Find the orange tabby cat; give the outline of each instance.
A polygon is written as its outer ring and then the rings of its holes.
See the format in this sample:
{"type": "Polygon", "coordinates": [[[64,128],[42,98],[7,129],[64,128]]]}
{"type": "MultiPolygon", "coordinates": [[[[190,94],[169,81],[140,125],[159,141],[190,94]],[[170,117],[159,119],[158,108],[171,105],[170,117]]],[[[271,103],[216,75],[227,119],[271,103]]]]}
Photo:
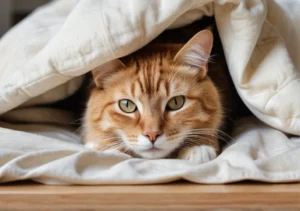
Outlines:
{"type": "Polygon", "coordinates": [[[207,74],[208,70],[208,62],[213,44],[213,36],[210,30],[201,30],[184,45],[150,45],[120,60],[114,60],[92,71],[95,87],[92,91],[89,99],[84,119],[84,141],[86,146],[97,150],[110,151],[119,151],[138,157],[153,159],[171,157],[175,157],[188,160],[194,163],[203,163],[215,158],[219,150],[219,146],[217,137],[222,118],[222,112],[221,97],[218,90],[207,74]]]}

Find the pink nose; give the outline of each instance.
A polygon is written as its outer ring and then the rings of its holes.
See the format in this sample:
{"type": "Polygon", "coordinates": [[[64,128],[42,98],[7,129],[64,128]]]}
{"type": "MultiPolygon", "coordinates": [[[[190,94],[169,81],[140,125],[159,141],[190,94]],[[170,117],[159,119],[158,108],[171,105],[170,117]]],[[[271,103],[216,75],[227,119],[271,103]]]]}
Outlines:
{"type": "Polygon", "coordinates": [[[156,143],[154,142],[156,141],[158,136],[159,136],[164,132],[160,131],[155,131],[157,132],[147,132],[143,134],[143,135],[147,136],[152,143],[156,143]]]}

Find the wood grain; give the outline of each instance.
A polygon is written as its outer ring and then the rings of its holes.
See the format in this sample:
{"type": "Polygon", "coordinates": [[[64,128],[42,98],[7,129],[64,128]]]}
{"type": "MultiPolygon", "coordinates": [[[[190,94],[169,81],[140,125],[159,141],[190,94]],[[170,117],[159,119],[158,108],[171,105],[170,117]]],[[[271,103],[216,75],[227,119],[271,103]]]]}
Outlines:
{"type": "Polygon", "coordinates": [[[220,185],[199,185],[187,183],[177,183],[162,185],[119,186],[48,186],[30,183],[32,184],[18,184],[4,185],[0,187],[0,210],[121,210],[178,210],[221,209],[226,209],[259,210],[265,209],[294,210],[300,210],[300,184],[242,184],[220,185]]]}

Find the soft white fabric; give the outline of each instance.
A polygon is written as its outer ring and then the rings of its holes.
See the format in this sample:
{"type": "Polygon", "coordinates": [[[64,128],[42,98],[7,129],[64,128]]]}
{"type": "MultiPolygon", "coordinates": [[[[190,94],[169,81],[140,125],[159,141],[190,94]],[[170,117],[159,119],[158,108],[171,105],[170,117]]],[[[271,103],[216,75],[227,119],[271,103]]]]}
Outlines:
{"type": "Polygon", "coordinates": [[[205,183],[218,183],[249,179],[265,181],[300,181],[300,167],[296,157],[300,157],[299,137],[290,138],[279,130],[296,135],[300,135],[299,127],[300,103],[299,63],[300,31],[300,4],[298,0],[243,1],[239,0],[116,0],[59,0],[40,8],[6,34],[0,41],[0,114],[4,114],[0,126],[0,182],[30,178],[45,183],[105,184],[110,183],[159,183],[183,178],[191,181],[205,183]],[[251,111],[262,121],[278,130],[274,129],[254,119],[247,119],[240,122],[237,128],[236,143],[229,147],[215,160],[206,164],[195,166],[179,160],[150,160],[132,159],[128,156],[91,151],[78,144],[81,140],[67,125],[74,120],[67,112],[47,109],[26,108],[32,105],[49,103],[65,98],[75,92],[82,82],[82,75],[94,68],[112,59],[126,55],[145,45],[165,29],[182,26],[202,17],[204,15],[215,15],[218,28],[230,72],[238,92],[251,111]],[[16,124],[20,121],[33,124],[16,124]]]}
{"type": "Polygon", "coordinates": [[[71,133],[58,127],[45,125],[12,125],[0,122],[0,126],[11,129],[0,129],[1,134],[0,138],[1,148],[0,159],[1,163],[0,174],[0,182],[5,182],[24,179],[32,179],[47,184],[131,184],[160,183],[183,179],[199,183],[219,183],[230,182],[248,179],[271,182],[285,182],[300,181],[300,163],[298,162],[300,154],[300,139],[289,138],[279,131],[271,128],[254,119],[245,119],[240,122],[236,132],[236,142],[228,148],[216,159],[205,164],[197,165],[190,164],[186,161],[166,159],[156,160],[135,159],[125,154],[116,154],[93,151],[85,149],[82,145],[77,144],[75,137],[69,138],[71,133]],[[20,128],[33,134],[10,130],[20,128]]]}

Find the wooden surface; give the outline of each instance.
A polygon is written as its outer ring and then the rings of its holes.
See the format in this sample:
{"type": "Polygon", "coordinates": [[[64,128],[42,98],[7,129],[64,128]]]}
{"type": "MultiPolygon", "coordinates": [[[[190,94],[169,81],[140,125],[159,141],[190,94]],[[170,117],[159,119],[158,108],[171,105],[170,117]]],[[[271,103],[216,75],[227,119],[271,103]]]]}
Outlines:
{"type": "Polygon", "coordinates": [[[300,184],[247,184],[215,185],[199,185],[187,183],[176,183],[163,185],[133,186],[49,186],[36,184],[20,183],[0,186],[0,210],[116,210],[120,211],[127,210],[197,210],[201,209],[210,210],[225,210],[237,209],[248,210],[296,210],[300,209],[300,184]]]}

